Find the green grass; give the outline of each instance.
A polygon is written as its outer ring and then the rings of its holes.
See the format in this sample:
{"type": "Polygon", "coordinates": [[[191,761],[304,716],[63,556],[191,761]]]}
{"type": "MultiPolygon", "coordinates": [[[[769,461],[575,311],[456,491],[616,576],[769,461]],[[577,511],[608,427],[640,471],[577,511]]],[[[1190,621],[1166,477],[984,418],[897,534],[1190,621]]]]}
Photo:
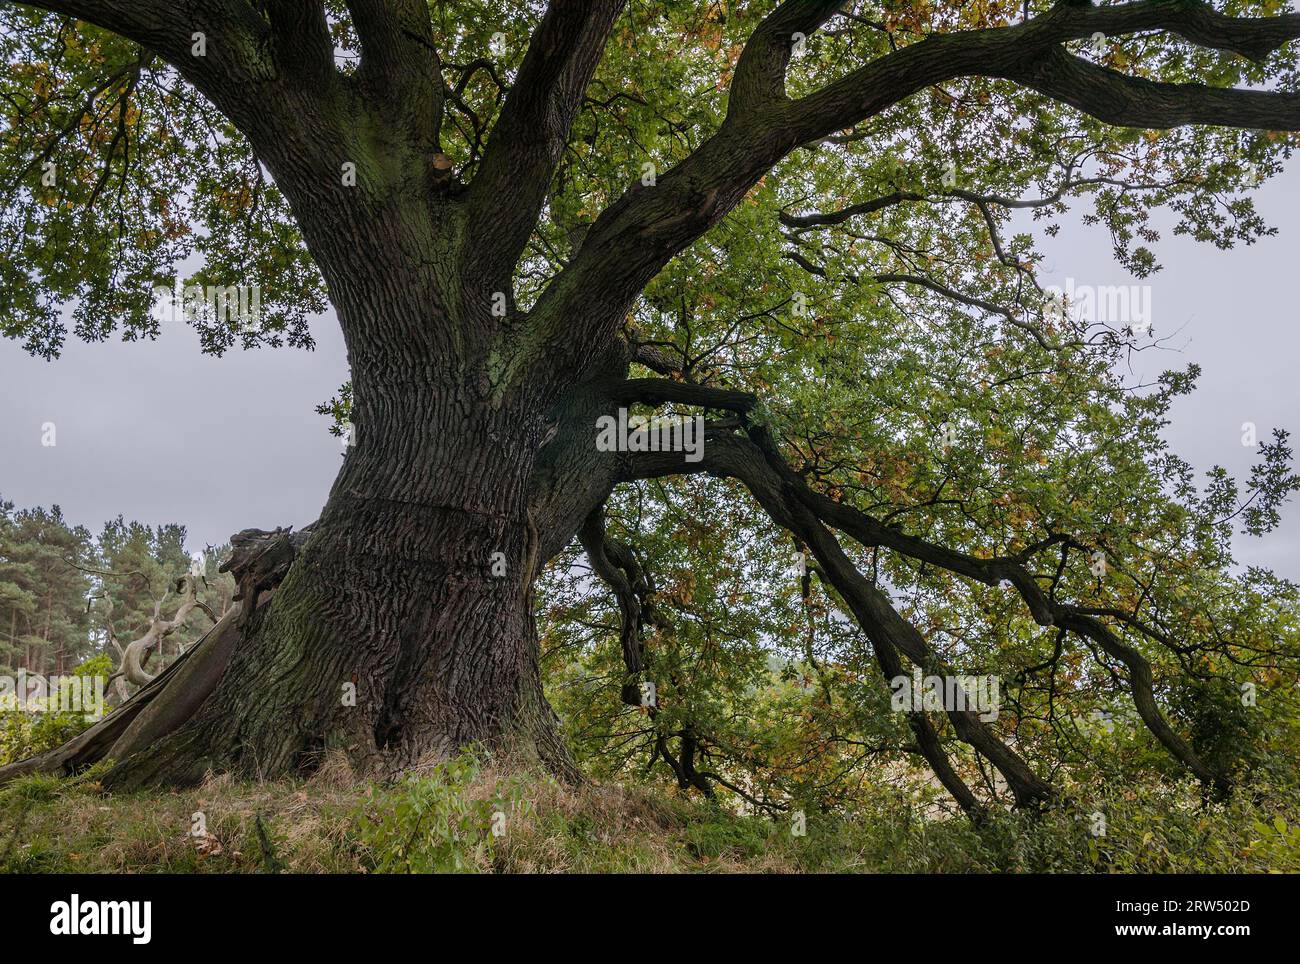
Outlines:
{"type": "Polygon", "coordinates": [[[664,790],[607,786],[566,787],[532,773],[508,773],[464,757],[386,785],[358,783],[341,763],[327,766],[311,780],[250,783],[219,776],[192,790],[108,795],[101,790],[94,770],[70,781],[34,776],[0,789],[0,872],[340,873],[412,871],[654,873],[693,872],[1223,872],[1300,871],[1300,819],[1295,792],[1261,790],[1206,809],[1190,786],[1176,786],[1138,793],[1127,787],[1038,817],[1007,814],[978,829],[961,818],[941,818],[895,789],[885,790],[854,815],[807,814],[807,835],[794,836],[789,819],[737,814],[721,805],[686,799],[664,790]],[[1098,811],[1106,816],[1106,836],[1093,833],[1098,811]],[[207,835],[194,835],[199,813],[207,835]]]}

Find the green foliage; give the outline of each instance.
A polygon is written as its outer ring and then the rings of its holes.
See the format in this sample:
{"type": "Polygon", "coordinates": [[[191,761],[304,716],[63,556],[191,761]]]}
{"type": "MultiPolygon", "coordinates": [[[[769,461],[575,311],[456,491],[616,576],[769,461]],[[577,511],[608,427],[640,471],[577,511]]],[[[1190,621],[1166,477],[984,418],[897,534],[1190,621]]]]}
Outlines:
{"type": "MultiPolygon", "coordinates": [[[[17,696],[10,694],[0,696],[0,766],[58,747],[97,721],[90,714],[94,708],[85,704],[75,709],[63,709],[69,701],[60,699],[60,693],[56,691],[28,703],[26,708],[19,707],[17,696]]],[[[82,700],[97,680],[102,687],[114,668],[107,655],[99,654],[76,667],[71,675],[81,678],[86,688],[76,694],[82,700]]]]}
{"type": "Polygon", "coordinates": [[[6,707],[0,702],[0,765],[21,760],[60,746],[90,725],[84,714],[67,712],[35,712],[6,707]]]}
{"type": "MultiPolygon", "coordinates": [[[[1144,628],[1113,621],[1114,632],[1152,664],[1156,696],[1178,732],[1215,764],[1242,774],[1283,767],[1296,756],[1292,683],[1300,669],[1297,586],[1266,571],[1236,565],[1233,538],[1270,531],[1299,484],[1285,430],[1260,444],[1251,477],[1239,483],[1217,467],[1203,480],[1164,441],[1170,410],[1194,388],[1200,369],[1190,363],[1140,387],[1126,380],[1126,359],[1164,335],[1045,317],[1037,234],[1054,234],[1071,207],[1110,234],[1117,263],[1138,280],[1160,270],[1160,242],[1171,232],[1228,249],[1273,233],[1254,206],[1252,172],[1273,177],[1296,146],[1293,133],[1189,127],[1153,132],[1111,127],[1014,85],[974,77],[927,91],[776,166],[714,230],[672,260],[647,287],[631,315],[638,336],[684,364],[684,378],[752,392],[785,457],[815,490],[925,540],[983,559],[1027,553],[1041,586],[1069,604],[1138,616],[1144,628]],[[903,190],[920,196],[813,230],[788,218],[837,211],[903,190]],[[1031,217],[950,193],[947,170],[966,195],[1033,200],[1031,217]],[[1042,332],[1047,348],[1001,314],[943,295],[942,288],[1003,308],[1042,332]],[[1104,578],[1093,574],[1094,553],[1108,560],[1104,578]],[[1258,689],[1254,706],[1241,703],[1246,683],[1258,689]]],[[[548,689],[589,772],[622,778],[677,783],[655,748],[664,739],[673,750],[689,721],[706,769],[772,802],[853,806],[881,770],[925,786],[872,654],[839,597],[815,576],[805,593],[793,570],[798,550],[737,483],[689,476],[620,486],[607,504],[610,534],[629,545],[655,583],[644,657],[661,698],[655,718],[618,700],[623,674],[618,609],[575,550],[556,560],[539,595],[548,689]]],[[[1038,626],[1009,586],[987,586],[907,557],[842,539],[846,552],[950,665],[1003,680],[1003,711],[992,725],[1040,774],[1066,768],[1080,781],[1127,777],[1151,783],[1180,777],[1133,711],[1123,666],[1074,637],[1038,626]]],[[[727,72],[752,24],[750,7],[681,3],[630,11],[596,76],[614,92],[619,77],[636,96],[584,108],[539,233],[558,254],[526,264],[525,290],[539,289],[600,209],[624,190],[643,160],[666,171],[714,129],[726,107],[727,72]]],[[[875,57],[932,33],[1008,24],[1024,15],[1019,5],[888,4],[879,29],[817,33],[790,66],[790,96],[807,93],[875,57]]],[[[1261,63],[1145,34],[1111,39],[1102,61],[1155,80],[1296,86],[1295,56],[1282,51],[1261,63]]],[[[975,757],[946,730],[944,744],[969,782],[983,783],[975,757]]],[[[1234,3],[1233,15],[1276,15],[1276,2],[1234,3]]]]}
{"type": "MultiPolygon", "coordinates": [[[[1294,824],[1297,815],[1295,790],[1260,788],[1252,793],[1240,792],[1224,803],[1205,803],[1194,786],[1186,784],[1170,787],[1143,788],[1113,786],[1095,790],[1089,800],[1050,813],[1040,823],[1020,832],[1017,842],[998,851],[998,869],[1031,872],[1204,873],[1296,872],[1300,867],[1294,847],[1261,842],[1259,826],[1294,824]],[[1096,813],[1105,817],[1105,836],[1091,831],[1096,813]]],[[[1024,825],[1024,819],[1004,818],[1005,826],[1024,825]]]]}
{"type": "Polygon", "coordinates": [[[10,676],[20,666],[39,673],[51,667],[57,671],[88,655],[87,636],[91,626],[85,600],[92,584],[88,575],[69,565],[67,560],[85,558],[94,542],[86,528],[67,524],[58,505],[49,508],[17,509],[13,503],[0,499],[0,672],[10,676]]]}
{"type": "Polygon", "coordinates": [[[694,856],[704,859],[728,858],[738,860],[752,859],[760,856],[767,850],[769,841],[774,832],[772,822],[764,818],[748,817],[739,818],[713,808],[704,809],[711,819],[694,821],[687,825],[685,832],[687,847],[694,856]]]}
{"type": "MultiPolygon", "coordinates": [[[[145,633],[161,600],[164,619],[171,614],[166,607],[175,605],[174,583],[193,563],[185,548],[186,529],[178,525],[148,526],[118,518],[106,524],[97,539],[85,527],[68,525],[59,507],[22,509],[0,499],[0,675],[16,681],[20,669],[30,676],[54,677],[71,674],[108,681],[121,657],[108,641],[108,615],[121,646],[145,633]]],[[[82,713],[21,711],[13,705],[0,705],[0,764],[57,746],[88,725],[82,713]]],[[[216,572],[227,547],[207,547],[198,598],[216,615],[228,610],[235,590],[233,576],[216,572]]],[[[197,608],[146,667],[155,673],[180,651],[175,644],[192,642],[212,625],[211,617],[197,608]]],[[[116,702],[120,695],[116,687],[106,691],[105,699],[116,702]]],[[[57,709],[57,693],[48,701],[57,709]]]]}
{"type": "Polygon", "coordinates": [[[1252,826],[1257,836],[1250,845],[1250,850],[1271,873],[1300,873],[1300,826],[1293,817],[1290,824],[1281,816],[1276,816],[1270,824],[1256,819],[1252,826]]]}
{"type": "Polygon", "coordinates": [[[517,779],[507,778],[494,782],[490,796],[473,798],[467,793],[482,769],[479,760],[469,754],[412,774],[390,789],[383,790],[365,804],[358,818],[358,836],[377,872],[421,873],[476,872],[490,866],[495,848],[494,826],[503,832],[508,822],[526,815],[529,809],[522,795],[523,784],[517,779]]]}
{"type": "Polygon", "coordinates": [[[251,328],[204,315],[190,319],[208,352],[219,354],[233,344],[312,345],[305,314],[323,309],[323,285],[277,187],[268,181],[242,134],[156,56],[101,28],[26,7],[5,3],[0,14],[0,156],[0,246],[9,255],[0,262],[0,332],[36,355],[56,357],[67,335],[61,309],[70,302],[76,335],[87,340],[103,340],[120,327],[125,340],[156,336],[162,321],[154,287],[173,288],[185,259],[197,254],[202,266],[183,281],[203,285],[260,285],[263,319],[251,328]]]}

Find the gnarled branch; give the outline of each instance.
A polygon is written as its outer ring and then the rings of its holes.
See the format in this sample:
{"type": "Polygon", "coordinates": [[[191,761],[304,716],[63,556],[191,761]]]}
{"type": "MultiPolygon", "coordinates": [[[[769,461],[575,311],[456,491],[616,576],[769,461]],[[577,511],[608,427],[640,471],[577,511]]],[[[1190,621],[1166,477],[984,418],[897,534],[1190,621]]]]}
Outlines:
{"type": "Polygon", "coordinates": [[[1059,45],[1101,32],[1114,36],[1155,29],[1176,33],[1194,42],[1259,58],[1300,36],[1300,15],[1252,19],[1223,17],[1207,5],[1189,0],[1141,0],[1102,8],[1058,3],[1047,13],[1019,25],[935,35],[877,59],[795,102],[787,98],[775,82],[785,63],[774,45],[781,34],[772,24],[785,24],[797,8],[812,17],[830,13],[831,3],[782,4],[753,35],[736,73],[743,92],[716,133],[650,187],[636,185],[597,217],[575,257],[552,282],[535,307],[544,349],[574,341],[597,344],[613,333],[614,318],[622,318],[638,291],[675,255],[724,217],[774,164],[792,150],[872,117],[927,87],[962,76],[987,76],[1013,80],[1118,125],[1164,127],[1190,123],[1300,130],[1300,95],[1152,83],[1092,65],[1066,53],[1059,45]]]}
{"type": "Polygon", "coordinates": [[[529,48],[487,144],[482,162],[470,188],[470,235],[467,250],[473,253],[465,272],[476,288],[509,290],[509,274],[533,230],[554,170],[564,152],[569,130],[604,49],[605,42],[626,0],[553,0],[529,43],[529,48]]]}

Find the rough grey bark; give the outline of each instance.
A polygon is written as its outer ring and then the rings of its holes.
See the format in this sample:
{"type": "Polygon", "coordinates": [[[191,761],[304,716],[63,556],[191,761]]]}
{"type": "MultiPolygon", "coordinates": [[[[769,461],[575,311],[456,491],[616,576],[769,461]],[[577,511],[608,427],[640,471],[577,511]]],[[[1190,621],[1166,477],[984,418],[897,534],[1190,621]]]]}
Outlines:
{"type": "Polygon", "coordinates": [[[197,779],[209,768],[273,773],[312,767],[326,748],[341,748],[365,771],[388,772],[474,744],[533,754],[558,771],[572,775],[572,766],[542,695],[531,606],[540,550],[538,530],[529,513],[528,484],[537,456],[541,419],[505,403],[497,407],[473,384],[439,392],[439,380],[426,372],[419,382],[354,383],[356,439],[321,517],[303,541],[274,597],[251,617],[224,678],[193,719],[138,762],[124,764],[111,782],[131,783],[165,773],[175,780],[197,779]]]}

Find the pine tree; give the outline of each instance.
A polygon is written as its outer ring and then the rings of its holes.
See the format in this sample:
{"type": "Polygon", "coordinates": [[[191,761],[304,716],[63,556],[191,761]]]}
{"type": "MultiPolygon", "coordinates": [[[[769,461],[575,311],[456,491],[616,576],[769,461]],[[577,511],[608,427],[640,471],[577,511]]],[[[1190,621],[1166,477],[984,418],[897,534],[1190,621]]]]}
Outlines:
{"type": "Polygon", "coordinates": [[[23,667],[34,673],[63,674],[93,653],[86,599],[93,585],[88,574],[77,568],[75,562],[91,553],[93,543],[86,528],[68,526],[59,507],[16,510],[11,502],[0,503],[0,625],[5,647],[4,661],[12,668],[23,667]]]}

